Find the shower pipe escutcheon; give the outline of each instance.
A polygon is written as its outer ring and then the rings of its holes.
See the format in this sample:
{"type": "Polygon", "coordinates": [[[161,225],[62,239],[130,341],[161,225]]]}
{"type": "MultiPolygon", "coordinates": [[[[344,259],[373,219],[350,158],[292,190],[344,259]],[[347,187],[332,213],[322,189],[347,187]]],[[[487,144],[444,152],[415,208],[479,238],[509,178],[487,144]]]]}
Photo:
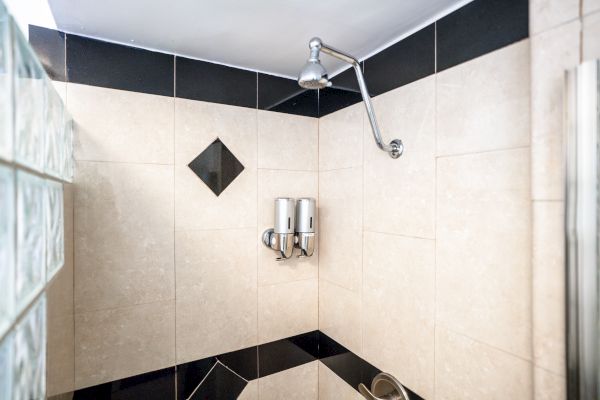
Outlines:
{"type": "Polygon", "coordinates": [[[368,400],[410,400],[409,396],[402,384],[393,376],[385,372],[381,372],[374,377],[371,386],[370,391],[364,384],[360,383],[358,388],[361,395],[368,400]]]}
{"type": "Polygon", "coordinates": [[[374,110],[358,60],[352,56],[323,43],[320,38],[315,37],[309,41],[310,55],[309,59],[302,69],[299,75],[298,80],[299,85],[306,89],[321,89],[331,86],[326,69],[322,65],[319,58],[319,54],[321,51],[329,55],[352,65],[355,71],[360,90],[370,122],[376,144],[382,150],[387,152],[393,159],[397,159],[403,154],[404,146],[400,139],[394,139],[388,144],[384,143],[375,115],[374,110]]]}

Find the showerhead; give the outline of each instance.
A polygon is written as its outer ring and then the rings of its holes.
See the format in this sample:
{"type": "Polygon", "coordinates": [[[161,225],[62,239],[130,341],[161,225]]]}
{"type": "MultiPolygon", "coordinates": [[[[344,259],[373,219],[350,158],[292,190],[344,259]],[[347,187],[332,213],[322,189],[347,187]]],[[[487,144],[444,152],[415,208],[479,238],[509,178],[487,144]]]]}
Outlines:
{"type": "Polygon", "coordinates": [[[322,45],[320,38],[312,38],[309,43],[309,47],[311,51],[310,57],[300,72],[298,78],[298,82],[301,87],[307,89],[321,89],[332,85],[330,81],[329,82],[327,71],[320,62],[319,55],[322,45]]]}

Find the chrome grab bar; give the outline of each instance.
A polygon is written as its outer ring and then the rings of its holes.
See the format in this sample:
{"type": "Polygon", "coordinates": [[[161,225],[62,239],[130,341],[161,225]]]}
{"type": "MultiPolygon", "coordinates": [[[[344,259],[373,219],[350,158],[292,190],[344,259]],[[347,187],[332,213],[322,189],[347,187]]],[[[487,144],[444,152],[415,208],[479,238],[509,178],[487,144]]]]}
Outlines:
{"type": "Polygon", "coordinates": [[[405,389],[399,381],[390,374],[382,372],[376,375],[372,381],[370,391],[363,383],[359,384],[359,392],[366,400],[410,400],[410,399],[405,389]]]}

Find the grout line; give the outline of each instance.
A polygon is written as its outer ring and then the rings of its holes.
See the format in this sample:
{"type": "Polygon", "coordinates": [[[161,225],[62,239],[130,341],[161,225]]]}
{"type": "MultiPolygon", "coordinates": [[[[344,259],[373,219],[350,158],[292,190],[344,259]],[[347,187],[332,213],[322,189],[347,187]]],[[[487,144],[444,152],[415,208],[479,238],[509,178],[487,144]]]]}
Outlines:
{"type": "Polygon", "coordinates": [[[167,163],[145,162],[139,162],[123,161],[103,160],[93,160],[75,159],[77,160],[73,160],[78,163],[82,162],[89,163],[101,163],[116,164],[139,165],[165,166],[171,166],[176,167],[181,166],[174,163],[167,163]]]}
{"type": "Polygon", "coordinates": [[[264,284],[260,284],[259,283],[258,288],[264,288],[268,287],[277,286],[295,283],[308,281],[317,280],[318,282],[318,274],[316,277],[312,277],[299,279],[289,280],[280,282],[264,284]]]}
{"type": "Polygon", "coordinates": [[[191,400],[193,396],[196,392],[201,386],[213,370],[220,362],[218,360],[215,363],[207,373],[196,387],[194,390],[187,399],[187,400],[191,400]]]}
{"type": "Polygon", "coordinates": [[[273,168],[257,168],[258,171],[277,171],[296,172],[314,173],[318,173],[319,171],[318,169],[310,170],[301,170],[293,169],[273,168]]]}
{"type": "Polygon", "coordinates": [[[484,150],[480,151],[472,152],[468,152],[452,154],[442,155],[436,155],[435,157],[436,159],[443,158],[443,159],[447,158],[467,156],[472,156],[476,155],[492,153],[505,152],[515,150],[530,149],[532,145],[524,145],[522,146],[517,146],[504,148],[484,150]]]}
{"type": "Polygon", "coordinates": [[[249,382],[249,381],[230,368],[225,364],[218,359],[218,356],[217,359],[217,363],[222,365],[225,368],[247,383],[249,382]]]}
{"type": "Polygon", "coordinates": [[[173,303],[174,311],[174,344],[175,380],[174,385],[175,389],[175,399],[178,399],[178,387],[177,383],[178,379],[177,368],[178,357],[177,340],[177,270],[176,247],[176,215],[175,208],[176,201],[175,197],[176,183],[175,185],[176,177],[175,167],[176,149],[176,129],[177,125],[176,116],[176,88],[177,90],[176,81],[177,83],[176,69],[177,57],[173,55],[173,126],[173,194],[173,263],[174,305],[173,303]]]}
{"type": "MultiPolygon", "coordinates": [[[[434,215],[434,251],[433,255],[434,263],[434,279],[433,284],[434,288],[433,297],[433,345],[433,388],[432,386],[434,400],[436,397],[436,348],[437,312],[437,294],[438,290],[437,281],[437,269],[438,265],[437,260],[437,246],[438,204],[438,195],[437,190],[438,186],[437,175],[437,158],[434,157],[434,215]]],[[[438,84],[437,61],[437,21],[434,26],[434,58],[435,62],[434,69],[434,108],[433,112],[434,124],[434,148],[435,154],[437,154],[438,142],[437,144],[438,132],[438,84]]]]}
{"type": "MultiPolygon", "coordinates": [[[[256,268],[256,297],[255,301],[256,313],[255,338],[256,346],[256,363],[257,381],[260,377],[260,354],[258,350],[258,347],[260,335],[259,329],[260,313],[259,303],[260,295],[259,277],[260,259],[260,237],[257,237],[256,246],[256,254],[255,258],[256,268]]],[[[257,94],[255,124],[255,138],[256,142],[255,151],[256,149],[255,165],[257,172],[255,175],[255,180],[256,194],[255,198],[256,202],[255,207],[255,231],[258,232],[259,228],[259,206],[260,202],[259,185],[259,174],[258,170],[259,150],[259,132],[260,126],[259,122],[258,101],[259,86],[258,73],[256,76],[256,90],[257,94]]],[[[257,396],[258,394],[260,385],[257,384],[257,396]]]]}
{"type": "Polygon", "coordinates": [[[534,33],[529,32],[531,33],[529,35],[529,39],[532,39],[542,35],[551,31],[558,28],[563,27],[569,24],[574,22],[579,21],[581,22],[581,18],[582,17],[578,16],[576,17],[568,20],[544,29],[544,30],[534,33]]]}
{"type": "Polygon", "coordinates": [[[135,307],[153,304],[169,302],[175,302],[175,297],[171,298],[168,298],[139,303],[129,304],[121,306],[108,307],[104,308],[96,308],[83,311],[75,311],[74,309],[73,315],[76,316],[92,313],[99,312],[119,310],[130,309],[135,307]]]}
{"type": "Polygon", "coordinates": [[[371,233],[380,234],[399,237],[414,239],[433,241],[435,241],[435,238],[430,238],[426,237],[418,236],[403,234],[389,232],[377,231],[363,228],[364,233],[371,233]]]}

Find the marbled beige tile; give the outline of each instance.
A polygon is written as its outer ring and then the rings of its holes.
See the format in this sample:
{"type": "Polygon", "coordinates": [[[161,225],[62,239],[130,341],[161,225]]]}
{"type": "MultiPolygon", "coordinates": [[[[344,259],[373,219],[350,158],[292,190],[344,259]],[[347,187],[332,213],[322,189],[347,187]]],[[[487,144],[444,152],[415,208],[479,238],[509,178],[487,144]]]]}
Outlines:
{"type": "Polygon", "coordinates": [[[531,359],[531,213],[529,175],[529,148],[440,158],[437,162],[437,217],[436,264],[436,297],[437,319],[453,330],[526,359],[531,359]]]}
{"type": "Polygon", "coordinates": [[[264,377],[259,378],[258,382],[259,388],[259,396],[260,400],[279,400],[283,399],[290,400],[318,400],[318,380],[319,376],[318,367],[318,361],[311,362],[264,377]]]}
{"type": "Polygon", "coordinates": [[[584,61],[599,59],[600,57],[600,12],[588,15],[583,18],[582,57],[584,61]]]}
{"type": "Polygon", "coordinates": [[[258,167],[266,169],[277,169],[311,171],[318,171],[318,119],[282,113],[258,110],[258,167]]]}
{"type": "Polygon", "coordinates": [[[253,109],[215,103],[176,98],[175,103],[175,164],[181,166],[186,166],[208,146],[218,137],[247,169],[255,169],[257,157],[257,112],[253,109]]]}
{"type": "Polygon", "coordinates": [[[318,279],[310,279],[258,287],[258,325],[259,343],[265,343],[318,329],[318,279]]]}
{"type": "Polygon", "coordinates": [[[75,388],[81,388],[175,365],[175,309],[173,300],[168,300],[122,308],[89,312],[75,315],[75,388]]]}
{"type": "Polygon", "coordinates": [[[187,362],[252,346],[257,344],[257,279],[255,230],[251,228],[241,229],[206,231],[177,231],[175,240],[176,280],[176,319],[177,363],[187,362]]]}
{"type": "Polygon", "coordinates": [[[170,299],[174,299],[174,270],[173,205],[173,166],[79,161],[76,166],[74,202],[75,262],[75,307],[76,313],[170,299]]]}
{"type": "Polygon", "coordinates": [[[175,229],[223,229],[256,227],[256,191],[257,186],[256,161],[257,157],[256,110],[240,107],[182,99],[177,99],[175,107],[175,229]],[[245,168],[226,189],[218,197],[187,165],[206,149],[218,137],[242,164],[245,168]]]}
{"type": "Polygon", "coordinates": [[[242,392],[238,397],[237,400],[258,400],[258,379],[254,379],[256,380],[249,381],[246,386],[242,392]]]}
{"type": "Polygon", "coordinates": [[[565,241],[564,228],[564,202],[533,201],[533,256],[532,260],[533,268],[533,321],[534,363],[556,374],[564,376],[566,355],[565,345],[566,341],[565,334],[566,330],[565,323],[565,264],[564,245],[565,241]]]}
{"type": "Polygon", "coordinates": [[[435,350],[436,357],[435,372],[435,386],[436,400],[498,400],[509,399],[532,400],[532,368],[529,362],[446,329],[437,324],[435,350]]]}
{"type": "Polygon", "coordinates": [[[435,180],[435,76],[430,76],[386,93],[377,97],[373,100],[382,134],[386,143],[396,138],[402,139],[406,149],[403,156],[395,160],[376,146],[368,120],[365,117],[364,130],[364,189],[365,193],[364,214],[364,225],[366,230],[430,238],[434,238],[435,180]]]}
{"type": "Polygon", "coordinates": [[[413,238],[377,233],[365,232],[364,243],[364,251],[362,315],[363,327],[363,353],[366,360],[394,376],[424,398],[433,398],[434,360],[435,262],[435,244],[434,240],[413,238]]]}
{"type": "Polygon", "coordinates": [[[363,183],[363,171],[361,167],[328,171],[320,171],[319,176],[319,229],[317,233],[319,242],[319,276],[346,288],[356,291],[360,288],[361,283],[362,261],[363,183]]]}
{"type": "Polygon", "coordinates": [[[600,10],[600,0],[582,0],[582,9],[583,15],[587,15],[587,14],[600,10]]]}
{"type": "Polygon", "coordinates": [[[75,122],[74,154],[76,160],[172,164],[174,159],[173,153],[174,99],[170,97],[70,83],[67,84],[67,106],[75,122]]]}
{"type": "Polygon", "coordinates": [[[319,330],[335,340],[356,354],[362,355],[362,330],[361,307],[361,294],[347,289],[331,283],[321,278],[319,284],[319,330]]]}
{"type": "Polygon", "coordinates": [[[363,118],[365,117],[364,104],[361,102],[320,118],[319,121],[319,170],[321,171],[361,166],[363,161],[363,118]]]}
{"type": "MultiPolygon", "coordinates": [[[[312,257],[306,258],[297,258],[299,251],[295,249],[293,257],[284,261],[276,261],[277,253],[263,245],[261,239],[262,233],[267,229],[274,228],[274,199],[278,197],[289,197],[294,198],[307,197],[318,198],[318,172],[298,171],[259,170],[258,189],[258,226],[256,238],[260,245],[258,251],[258,275],[259,285],[267,285],[317,277],[318,273],[319,252],[318,245],[312,257]]],[[[317,217],[316,230],[318,239],[320,230],[317,217]]],[[[317,202],[317,216],[319,215],[319,206],[317,202]]]]}
{"type": "Polygon", "coordinates": [[[318,385],[318,396],[319,400],[364,400],[364,398],[353,388],[328,368],[325,364],[318,362],[319,378],[318,385]]]}
{"type": "Polygon", "coordinates": [[[580,30],[580,23],[576,21],[534,36],[531,40],[532,74],[532,104],[532,134],[531,147],[532,197],[537,200],[553,200],[562,199],[564,190],[563,171],[563,106],[564,78],[565,70],[575,67],[579,62],[580,30]]]}
{"type": "Polygon", "coordinates": [[[461,154],[525,146],[529,144],[530,136],[530,56],[529,39],[521,41],[437,74],[437,155],[461,154]]]}
{"type": "Polygon", "coordinates": [[[529,4],[530,6],[530,33],[534,35],[575,19],[579,17],[580,7],[580,0],[531,0],[529,4]]]}
{"type": "Polygon", "coordinates": [[[61,314],[49,309],[47,315],[47,323],[46,378],[46,390],[48,396],[52,396],[67,392],[74,391],[75,367],[75,360],[74,351],[75,347],[74,328],[74,318],[73,314],[61,314]]]}
{"type": "Polygon", "coordinates": [[[566,378],[552,373],[536,366],[533,370],[534,378],[534,400],[567,400],[566,389],[566,378]]]}

